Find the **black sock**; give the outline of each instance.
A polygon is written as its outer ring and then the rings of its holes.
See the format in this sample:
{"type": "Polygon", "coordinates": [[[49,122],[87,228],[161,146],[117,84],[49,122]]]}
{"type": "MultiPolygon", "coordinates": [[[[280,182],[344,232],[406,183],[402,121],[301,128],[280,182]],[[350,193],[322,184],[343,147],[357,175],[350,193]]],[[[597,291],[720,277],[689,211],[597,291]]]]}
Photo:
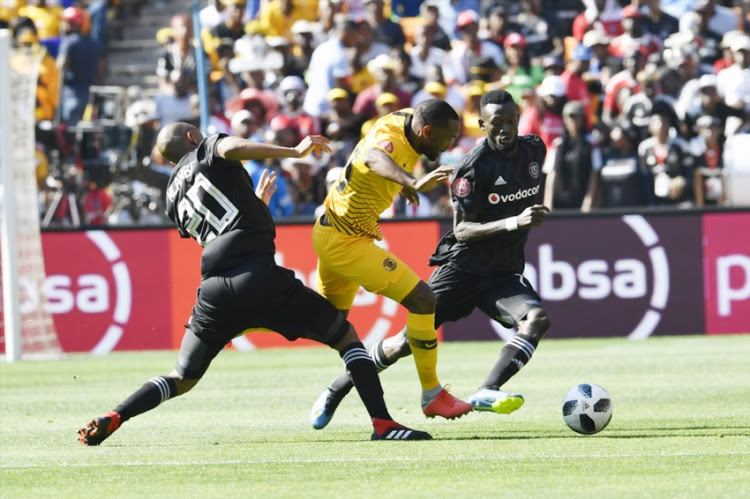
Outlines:
{"type": "Polygon", "coordinates": [[[340,354],[343,360],[348,373],[362,400],[371,418],[392,419],[387,410],[383,396],[383,390],[374,364],[361,342],[354,342],[346,347],[340,354]]]}
{"type": "MultiPolygon", "coordinates": [[[[383,350],[383,342],[382,340],[372,347],[369,354],[375,364],[378,374],[394,363],[388,360],[383,350]]],[[[333,380],[329,387],[331,389],[343,395],[347,395],[354,385],[348,373],[346,375],[342,375],[333,380]]]]}
{"type": "Polygon", "coordinates": [[[177,392],[176,382],[173,378],[165,376],[157,376],[147,382],[117,407],[114,411],[120,414],[122,423],[133,417],[146,412],[156,407],[163,402],[175,396],[177,392]]]}
{"type": "Polygon", "coordinates": [[[498,389],[520,370],[523,366],[529,362],[534,352],[538,342],[531,336],[523,334],[517,334],[507,342],[501,351],[499,359],[482,385],[484,387],[498,389]]]}

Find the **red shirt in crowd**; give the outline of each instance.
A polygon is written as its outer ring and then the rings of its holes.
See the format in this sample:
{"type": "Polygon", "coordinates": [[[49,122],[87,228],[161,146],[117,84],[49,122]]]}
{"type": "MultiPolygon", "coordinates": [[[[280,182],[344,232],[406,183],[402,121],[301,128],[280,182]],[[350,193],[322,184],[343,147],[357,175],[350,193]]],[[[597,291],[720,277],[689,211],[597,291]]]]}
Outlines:
{"type": "Polygon", "coordinates": [[[530,106],[521,115],[519,122],[518,135],[525,135],[533,134],[539,136],[549,151],[555,139],[561,136],[564,130],[562,115],[545,110],[540,113],[539,109],[535,106],[530,106]]]}

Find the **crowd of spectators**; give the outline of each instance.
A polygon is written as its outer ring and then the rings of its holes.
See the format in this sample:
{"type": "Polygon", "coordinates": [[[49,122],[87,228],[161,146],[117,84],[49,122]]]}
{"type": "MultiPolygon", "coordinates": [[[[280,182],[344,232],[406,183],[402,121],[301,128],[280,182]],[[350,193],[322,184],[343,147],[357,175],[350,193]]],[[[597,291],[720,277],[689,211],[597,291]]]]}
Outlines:
{"type": "MultiPolygon", "coordinates": [[[[12,67],[22,73],[39,63],[36,93],[36,168],[42,224],[105,225],[115,206],[116,197],[112,193],[118,187],[112,184],[114,163],[123,163],[110,158],[123,156],[125,149],[114,142],[125,128],[109,130],[91,125],[97,118],[92,102],[96,97],[94,92],[105,78],[109,39],[122,37],[122,17],[125,6],[118,0],[0,0],[0,29],[10,29],[15,50],[10,61],[12,67]],[[112,143],[102,148],[105,135],[112,143]]],[[[134,0],[127,3],[127,10],[135,14],[145,0],[134,0]]],[[[155,191],[144,184],[143,189],[153,195],[155,191]]]]}
{"type": "MultiPolygon", "coordinates": [[[[227,133],[293,147],[306,135],[321,133],[332,140],[334,153],[292,161],[247,162],[246,168],[255,180],[265,167],[276,170],[281,180],[271,206],[274,217],[314,216],[353,148],[378,117],[435,96],[446,100],[462,115],[462,131],[454,146],[433,165],[424,158],[415,174],[455,162],[484,135],[477,122],[479,99],[489,89],[506,89],[520,107],[519,134],[538,134],[547,146],[545,204],[553,208],[587,211],[608,208],[723,206],[750,202],[750,161],[741,157],[750,144],[750,1],[684,0],[391,0],[260,0],[208,0],[200,14],[199,36],[205,51],[197,60],[191,15],[178,12],[157,36],[163,46],[152,63],[160,84],[152,94],[132,86],[124,94],[123,124],[135,130],[137,167],[152,170],[155,187],[170,169],[151,147],[157,128],[177,120],[200,123],[199,81],[204,78],[208,89],[208,133],[227,133]]],[[[47,22],[31,15],[51,2],[30,0],[11,22],[17,43],[30,46],[41,41],[58,62],[44,66],[50,75],[59,68],[62,101],[54,104],[55,87],[41,75],[39,92],[51,95],[36,112],[40,120],[57,120],[69,126],[86,119],[87,89],[100,78],[107,30],[96,23],[92,8],[101,3],[105,12],[117,7],[116,2],[81,2],[60,12],[59,45],[45,43],[47,22]],[[27,15],[34,23],[18,22],[27,15]]],[[[86,215],[82,223],[130,223],[159,221],[159,192],[150,192],[138,209],[151,216],[121,215],[111,197],[100,196],[98,217],[89,217],[86,196],[80,201],[86,215]]],[[[384,216],[439,216],[451,213],[448,187],[430,192],[416,208],[397,198],[384,216]]],[[[88,179],[95,189],[113,189],[96,179],[88,179]]]]}

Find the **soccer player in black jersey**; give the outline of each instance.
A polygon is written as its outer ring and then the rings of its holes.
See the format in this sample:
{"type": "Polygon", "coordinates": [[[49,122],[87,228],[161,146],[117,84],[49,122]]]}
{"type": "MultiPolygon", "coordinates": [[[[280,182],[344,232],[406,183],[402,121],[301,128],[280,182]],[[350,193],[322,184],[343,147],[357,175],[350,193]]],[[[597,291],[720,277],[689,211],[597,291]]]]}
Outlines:
{"type": "Polygon", "coordinates": [[[266,329],[279,332],[289,340],[308,338],[327,344],[339,352],[373,421],[372,440],[431,440],[430,434],[404,427],[393,421],[387,410],[376,368],[351,325],[339,311],[324,298],[304,285],[288,270],[275,264],[275,227],[267,204],[275,189],[275,174],[263,174],[256,188],[242,165],[241,160],[289,157],[303,157],[314,151],[331,151],[328,139],[320,136],[309,136],[294,148],[259,143],[222,134],[204,138],[196,127],[187,123],[175,123],[163,127],[157,138],[157,148],[166,159],[176,165],[167,187],[167,213],[184,238],[191,237],[204,247],[201,262],[201,282],[194,307],[184,335],[176,365],[169,375],[152,378],[112,411],[93,420],[79,430],[79,441],[84,445],[98,445],[129,419],[152,409],[169,399],[185,393],[198,383],[214,358],[231,339],[250,329],[266,329]]]}
{"type": "MultiPolygon", "coordinates": [[[[546,154],[546,146],[536,135],[518,136],[519,111],[510,94],[502,90],[494,90],[482,95],[479,125],[487,137],[459,160],[452,181],[454,228],[443,236],[430,260],[430,265],[437,266],[428,283],[437,298],[435,321],[436,326],[465,317],[477,308],[507,328],[517,327],[518,333],[503,346],[499,359],[479,389],[468,400],[475,409],[505,414],[513,412],[524,403],[521,394],[504,392],[499,389],[530,360],[539,342],[550,327],[551,323],[538,295],[522,273],[525,266],[524,248],[531,228],[539,226],[550,210],[540,203],[543,195],[543,177],[541,170],[546,154]]],[[[403,333],[380,341],[369,352],[378,367],[383,369],[410,353],[410,348],[403,333]]],[[[341,375],[322,393],[318,400],[325,399],[324,418],[318,417],[318,429],[329,423],[339,403],[352,387],[351,380],[347,375],[341,375]]],[[[313,411],[320,413],[320,403],[313,411]]]]}

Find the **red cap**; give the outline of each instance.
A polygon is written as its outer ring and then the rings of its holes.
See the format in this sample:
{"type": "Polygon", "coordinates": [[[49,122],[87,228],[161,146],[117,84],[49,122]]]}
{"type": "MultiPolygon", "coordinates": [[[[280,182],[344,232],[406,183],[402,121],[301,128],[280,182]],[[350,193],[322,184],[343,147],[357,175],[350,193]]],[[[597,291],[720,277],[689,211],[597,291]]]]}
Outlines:
{"type": "Polygon", "coordinates": [[[526,47],[527,43],[525,38],[522,34],[518,33],[511,33],[505,37],[503,44],[504,48],[507,48],[511,46],[519,46],[526,47]]]}
{"type": "Polygon", "coordinates": [[[224,106],[226,111],[235,112],[245,108],[246,104],[251,101],[256,101],[262,104],[266,111],[266,115],[269,116],[273,115],[279,108],[279,103],[270,91],[268,92],[253,88],[246,88],[237,96],[231,98],[226,101],[224,106]]]}
{"type": "Polygon", "coordinates": [[[79,26],[83,26],[85,22],[86,16],[84,12],[81,8],[77,7],[69,7],[64,9],[61,16],[63,20],[64,20],[70,24],[73,24],[79,26]]]}
{"type": "Polygon", "coordinates": [[[643,17],[643,15],[640,10],[636,7],[632,5],[628,5],[622,8],[621,14],[623,18],[634,17],[643,17]]]}
{"type": "Polygon", "coordinates": [[[293,120],[288,116],[280,114],[272,118],[269,125],[272,130],[276,131],[295,126],[293,120]]]}
{"type": "Polygon", "coordinates": [[[457,28],[461,29],[472,23],[479,23],[479,15],[475,11],[471,10],[464,10],[459,13],[457,19],[457,28]]]}

